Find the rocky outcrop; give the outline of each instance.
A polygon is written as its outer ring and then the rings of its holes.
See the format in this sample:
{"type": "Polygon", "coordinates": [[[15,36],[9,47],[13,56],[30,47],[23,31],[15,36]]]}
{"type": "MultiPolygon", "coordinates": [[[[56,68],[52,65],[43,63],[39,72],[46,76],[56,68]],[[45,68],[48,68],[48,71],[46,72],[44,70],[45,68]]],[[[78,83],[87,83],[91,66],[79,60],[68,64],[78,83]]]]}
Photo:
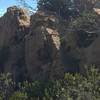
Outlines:
{"type": "Polygon", "coordinates": [[[25,41],[26,46],[25,51],[26,49],[26,62],[28,71],[30,75],[28,76],[31,76],[37,79],[38,78],[36,77],[41,78],[41,76],[53,78],[51,77],[59,77],[63,76],[61,75],[63,71],[63,67],[61,62],[60,45],[60,35],[58,31],[59,25],[59,20],[56,14],[52,13],[47,13],[39,11],[35,15],[31,16],[31,21],[30,32],[26,39],[26,43],[25,41]]]}
{"type": "Polygon", "coordinates": [[[33,15],[31,17],[27,16],[27,12],[25,10],[15,7],[11,7],[7,9],[7,13],[2,17],[0,19],[0,32],[1,30],[0,37],[0,46],[1,50],[0,59],[0,64],[2,68],[2,71],[9,72],[13,73],[16,80],[16,77],[27,76],[28,78],[35,79],[51,78],[56,77],[61,77],[63,73],[63,67],[61,62],[60,45],[60,36],[58,31],[59,27],[59,19],[58,19],[56,14],[51,12],[47,13],[47,12],[40,11],[33,15]],[[2,53],[3,51],[3,55],[2,53]]]}
{"type": "MultiPolygon", "coordinates": [[[[34,80],[39,80],[57,78],[63,77],[65,71],[66,72],[79,72],[83,70],[80,66],[84,66],[86,64],[95,64],[99,66],[100,64],[100,49],[99,44],[100,40],[99,31],[97,35],[93,31],[95,25],[96,28],[97,23],[96,25],[91,24],[88,28],[89,29],[86,28],[87,22],[84,26],[86,29],[83,29],[83,26],[80,29],[80,24],[78,24],[77,28],[75,23],[75,29],[71,28],[71,30],[69,30],[67,21],[61,19],[60,16],[56,15],[56,13],[48,11],[39,11],[34,14],[30,17],[28,15],[26,11],[20,8],[15,7],[11,7],[7,9],[7,13],[2,17],[0,19],[0,71],[3,72],[10,72],[14,74],[14,79],[18,80],[22,80],[24,76],[25,77],[34,80]],[[94,34],[91,34],[91,30],[92,32],[94,34]],[[90,26],[93,25],[93,27],[90,26]]],[[[96,22],[100,23],[99,20],[96,22]]],[[[83,21],[82,23],[81,21],[82,25],[83,25],[83,21]]],[[[84,24],[86,21],[85,19],[84,24]]]]}
{"type": "Polygon", "coordinates": [[[24,51],[25,47],[24,49],[25,45],[24,47],[25,43],[24,45],[25,40],[24,38],[27,33],[28,33],[30,22],[30,18],[31,17],[27,16],[27,12],[25,10],[15,7],[11,7],[7,9],[7,13],[2,17],[0,19],[0,52],[1,50],[0,55],[0,63],[1,71],[10,72],[16,75],[14,76],[16,77],[24,71],[21,70],[23,70],[25,59],[24,61],[25,56],[24,58],[25,53],[24,55],[25,51],[24,53],[25,49],[24,51]]]}

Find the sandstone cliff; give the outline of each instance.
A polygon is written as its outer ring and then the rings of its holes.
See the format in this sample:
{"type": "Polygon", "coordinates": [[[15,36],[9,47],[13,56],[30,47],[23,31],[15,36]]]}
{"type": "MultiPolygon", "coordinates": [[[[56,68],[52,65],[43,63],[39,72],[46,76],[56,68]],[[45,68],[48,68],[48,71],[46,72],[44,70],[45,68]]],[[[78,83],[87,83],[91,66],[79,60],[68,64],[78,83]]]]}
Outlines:
{"type": "Polygon", "coordinates": [[[25,52],[24,54],[25,48],[25,42],[24,44],[25,40],[25,38],[24,40],[26,33],[27,35],[29,28],[28,30],[30,23],[30,18],[31,17],[27,16],[27,12],[25,10],[15,7],[11,7],[7,9],[7,13],[2,17],[0,19],[0,63],[1,71],[9,72],[13,73],[15,77],[19,76],[23,71],[22,72],[24,65],[25,67],[25,62],[24,58],[25,52]]]}
{"type": "MultiPolygon", "coordinates": [[[[97,35],[93,30],[96,30],[95,25],[90,25],[87,30],[87,28],[84,28],[84,30],[81,30],[82,27],[75,26],[73,31],[73,26],[69,31],[67,21],[62,20],[59,16],[52,12],[48,11],[39,11],[30,17],[26,11],[20,8],[15,7],[11,7],[7,9],[7,13],[2,17],[0,19],[0,71],[3,72],[10,72],[14,74],[14,78],[17,80],[21,80],[26,77],[27,78],[35,80],[35,79],[39,79],[39,80],[47,78],[58,78],[63,77],[64,72],[79,72],[83,70],[80,66],[84,66],[85,62],[87,64],[95,64],[99,66],[100,66],[100,44],[99,46],[100,38],[100,34],[99,36],[100,30],[97,35]],[[90,32],[88,35],[88,31],[90,31],[90,32]]],[[[99,26],[100,21],[98,19],[97,22],[99,26]]]]}
{"type": "Polygon", "coordinates": [[[51,12],[46,13],[42,11],[40,11],[35,14],[31,16],[31,21],[29,34],[26,39],[25,42],[25,49],[26,63],[27,69],[30,75],[28,76],[31,76],[37,79],[38,78],[36,77],[41,78],[40,76],[48,77],[52,78],[53,77],[61,77],[62,75],[63,70],[63,66],[61,62],[60,45],[60,35],[58,31],[59,25],[60,24],[57,15],[51,12]]]}
{"type": "Polygon", "coordinates": [[[47,12],[40,11],[30,17],[28,16],[26,11],[22,9],[15,7],[11,7],[7,9],[7,13],[4,16],[0,18],[0,50],[1,48],[0,61],[1,71],[8,72],[10,72],[14,74],[16,80],[19,76],[20,78],[27,77],[33,79],[41,79],[47,77],[45,78],[61,77],[63,73],[63,66],[61,62],[60,45],[60,38],[58,30],[59,28],[59,19],[58,19],[56,14],[51,12],[47,13],[47,12]]]}

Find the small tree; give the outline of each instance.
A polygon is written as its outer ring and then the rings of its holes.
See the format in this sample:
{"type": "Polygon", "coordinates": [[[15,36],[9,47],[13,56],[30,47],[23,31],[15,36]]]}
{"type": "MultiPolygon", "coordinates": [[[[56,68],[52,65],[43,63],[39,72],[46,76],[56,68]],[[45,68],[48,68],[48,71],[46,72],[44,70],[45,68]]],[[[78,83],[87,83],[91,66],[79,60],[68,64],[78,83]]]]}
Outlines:
{"type": "MultiPolygon", "coordinates": [[[[65,19],[69,18],[74,17],[78,14],[78,11],[74,4],[73,0],[37,0],[37,6],[38,10],[47,10],[55,12],[61,17],[65,19]]],[[[33,7],[27,4],[29,3],[25,2],[28,0],[20,0],[18,1],[22,1],[21,2],[24,6],[28,8],[32,8],[33,7]]],[[[34,1],[36,0],[32,0],[34,1]]]]}

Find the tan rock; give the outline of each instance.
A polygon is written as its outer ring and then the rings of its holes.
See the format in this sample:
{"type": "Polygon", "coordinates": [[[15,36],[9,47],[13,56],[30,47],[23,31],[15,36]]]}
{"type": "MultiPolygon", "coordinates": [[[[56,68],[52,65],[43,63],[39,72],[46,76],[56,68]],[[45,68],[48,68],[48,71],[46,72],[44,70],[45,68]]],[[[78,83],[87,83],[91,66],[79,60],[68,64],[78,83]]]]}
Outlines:
{"type": "MultiPolygon", "coordinates": [[[[99,49],[100,36],[93,38],[93,41],[86,46],[78,46],[81,44],[77,42],[83,41],[81,41],[76,33],[72,30],[67,30],[67,22],[58,17],[55,13],[48,11],[38,11],[30,17],[32,18],[29,17],[26,11],[20,8],[14,7],[12,7],[8,8],[7,12],[4,16],[0,18],[0,65],[1,69],[0,70],[3,72],[12,72],[16,80],[25,77],[35,80],[39,80],[47,78],[47,79],[58,78],[63,77],[65,71],[66,72],[76,72],[80,71],[80,66],[86,64],[95,64],[100,65],[100,47],[99,49]]],[[[84,32],[88,32],[88,30],[86,31],[82,31],[79,33],[84,34],[84,32]]],[[[88,38],[92,36],[92,34],[88,34],[88,38]]]]}
{"type": "Polygon", "coordinates": [[[4,71],[8,72],[12,72],[15,76],[16,78],[16,76],[21,74],[22,71],[23,73],[22,69],[24,65],[24,38],[27,33],[28,35],[28,30],[30,23],[30,18],[27,14],[26,11],[20,8],[18,8],[15,6],[13,7],[11,7],[7,9],[7,13],[2,17],[0,19],[0,51],[1,49],[0,55],[1,53],[0,59],[2,59],[2,61],[0,61],[0,65],[4,71]]]}
{"type": "Polygon", "coordinates": [[[59,75],[57,76],[61,76],[62,70],[61,70],[63,66],[61,65],[60,50],[60,38],[58,30],[57,32],[58,26],[58,18],[52,13],[51,15],[40,12],[39,12],[32,16],[31,21],[30,34],[26,39],[26,54],[26,62],[28,71],[30,75],[28,76],[33,76],[31,77],[37,79],[37,77],[41,79],[43,75],[43,77],[52,77],[59,75]],[[52,23],[52,27],[51,25],[52,23]],[[53,75],[54,74],[56,75],[53,75]]]}

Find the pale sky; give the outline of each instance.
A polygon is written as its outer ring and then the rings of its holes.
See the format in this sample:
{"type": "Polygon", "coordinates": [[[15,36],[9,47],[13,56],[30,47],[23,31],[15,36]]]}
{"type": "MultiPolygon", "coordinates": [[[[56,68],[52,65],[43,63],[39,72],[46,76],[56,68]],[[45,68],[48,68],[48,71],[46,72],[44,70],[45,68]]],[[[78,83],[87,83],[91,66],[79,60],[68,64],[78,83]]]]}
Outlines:
{"type": "MultiPolygon", "coordinates": [[[[18,3],[18,0],[0,0],[0,16],[1,16],[5,13],[7,8],[14,5],[20,5],[20,3],[18,3]]],[[[36,8],[36,1],[32,2],[31,1],[33,0],[26,0],[29,5],[32,5],[33,8],[36,8]]]]}

